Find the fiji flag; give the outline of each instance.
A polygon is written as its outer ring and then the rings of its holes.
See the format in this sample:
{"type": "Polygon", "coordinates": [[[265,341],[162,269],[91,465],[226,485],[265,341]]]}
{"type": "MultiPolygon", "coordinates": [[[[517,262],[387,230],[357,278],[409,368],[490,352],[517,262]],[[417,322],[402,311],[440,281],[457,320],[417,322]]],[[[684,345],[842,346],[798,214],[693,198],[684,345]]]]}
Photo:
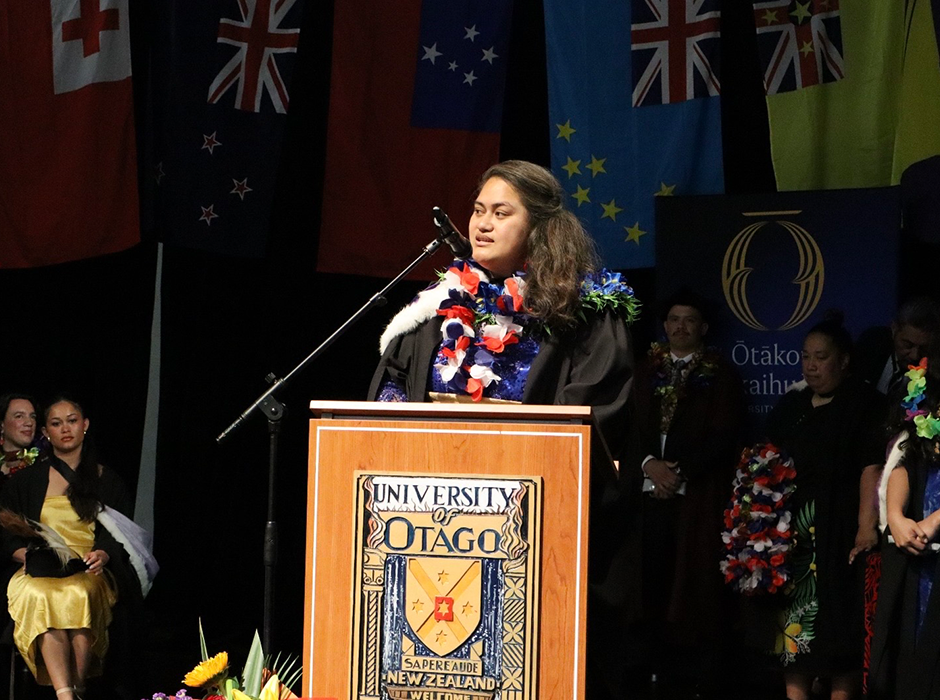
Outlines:
{"type": "Polygon", "coordinates": [[[633,0],[600,6],[583,0],[545,0],[553,169],[571,196],[569,203],[598,243],[605,265],[616,269],[654,266],[655,197],[683,194],[711,194],[723,192],[720,110],[719,32],[720,0],[633,0]]]}
{"type": "MultiPolygon", "coordinates": [[[[461,230],[468,221],[477,178],[497,160],[512,6],[511,0],[378,0],[366,4],[355,0],[336,0],[332,71],[322,223],[317,266],[319,271],[394,277],[435,235],[430,212],[435,205],[444,209],[461,230]]],[[[440,257],[420,272],[430,276],[432,267],[443,265],[440,257]]]]}

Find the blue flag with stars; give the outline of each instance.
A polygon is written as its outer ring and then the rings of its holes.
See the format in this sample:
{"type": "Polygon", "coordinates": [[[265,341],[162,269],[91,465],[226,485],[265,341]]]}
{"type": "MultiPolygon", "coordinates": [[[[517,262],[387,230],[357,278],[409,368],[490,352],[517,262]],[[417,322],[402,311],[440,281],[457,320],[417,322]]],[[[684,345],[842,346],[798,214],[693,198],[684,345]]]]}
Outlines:
{"type": "Polygon", "coordinates": [[[620,269],[651,267],[655,264],[655,197],[660,196],[721,193],[724,189],[721,140],[719,42],[720,0],[628,0],[600,5],[582,0],[545,0],[545,8],[553,171],[570,195],[569,204],[595,239],[606,267],[620,269]]]}

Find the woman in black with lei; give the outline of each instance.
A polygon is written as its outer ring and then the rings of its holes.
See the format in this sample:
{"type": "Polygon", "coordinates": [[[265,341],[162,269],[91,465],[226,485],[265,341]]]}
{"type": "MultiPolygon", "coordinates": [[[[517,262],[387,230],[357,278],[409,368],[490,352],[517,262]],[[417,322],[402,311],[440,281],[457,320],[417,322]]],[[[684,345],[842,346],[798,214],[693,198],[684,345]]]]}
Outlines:
{"type": "Polygon", "coordinates": [[[776,630],[774,653],[780,658],[789,700],[809,699],[814,679],[829,680],[833,700],[854,697],[860,689],[863,640],[863,586],[862,553],[877,545],[876,487],[885,447],[880,427],[884,417],[883,398],[875,389],[850,375],[851,340],[838,315],[815,325],[806,336],[802,353],[802,368],[807,387],[784,395],[768,419],[767,433],[772,443],[782,448],[793,460],[796,471],[790,526],[795,529],[796,545],[792,553],[792,583],[775,602],[776,630]]]}
{"type": "Polygon", "coordinates": [[[929,356],[907,373],[907,394],[899,405],[893,407],[889,431],[896,435],[881,484],[882,526],[886,528],[872,652],[869,698],[880,700],[937,700],[940,696],[940,601],[934,593],[939,572],[937,539],[940,534],[940,347],[935,343],[930,349],[929,356]]]}

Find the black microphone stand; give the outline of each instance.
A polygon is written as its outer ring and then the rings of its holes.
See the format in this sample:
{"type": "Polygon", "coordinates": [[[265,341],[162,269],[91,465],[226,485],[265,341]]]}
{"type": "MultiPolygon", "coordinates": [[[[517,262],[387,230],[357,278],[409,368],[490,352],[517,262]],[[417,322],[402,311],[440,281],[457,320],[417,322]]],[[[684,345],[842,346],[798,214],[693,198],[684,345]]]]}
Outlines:
{"type": "Polygon", "coordinates": [[[425,246],[420,255],[383,288],[373,296],[357,311],[282,379],[277,379],[273,373],[267,375],[266,380],[271,386],[215,439],[220,445],[248,418],[259,408],[264,412],[268,422],[269,448],[268,481],[268,509],[264,533],[263,562],[265,568],[262,643],[263,651],[271,653],[271,636],[275,577],[278,549],[278,534],[275,513],[275,493],[278,441],[280,429],[280,421],[285,412],[285,407],[274,398],[274,393],[286,385],[339,338],[370,309],[387,303],[386,294],[421,263],[435,253],[445,242],[452,246],[451,239],[442,231],[441,236],[425,246]]]}

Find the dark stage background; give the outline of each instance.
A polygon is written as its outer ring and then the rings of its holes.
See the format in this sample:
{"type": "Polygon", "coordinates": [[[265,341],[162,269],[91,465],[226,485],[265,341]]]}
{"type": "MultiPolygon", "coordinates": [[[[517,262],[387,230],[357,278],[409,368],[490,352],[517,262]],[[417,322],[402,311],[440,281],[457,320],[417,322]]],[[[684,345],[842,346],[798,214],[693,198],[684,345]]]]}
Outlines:
{"type": "MultiPolygon", "coordinates": [[[[385,283],[380,279],[314,273],[323,174],[331,42],[331,2],[306,4],[283,151],[279,157],[278,189],[266,258],[249,260],[166,246],[162,279],[162,363],[155,505],[156,554],[163,568],[147,603],[147,620],[140,633],[144,651],[138,698],[181,688],[180,678],[199,660],[197,618],[201,615],[210,653],[227,650],[239,671],[255,629],[261,626],[263,576],[261,546],[266,510],[267,427],[257,416],[220,448],[214,437],[267,387],[262,379],[270,371],[282,377],[385,283]]],[[[65,387],[84,399],[104,461],[121,473],[133,488],[136,484],[146,400],[157,242],[164,234],[153,226],[150,115],[150,28],[159,16],[160,2],[132,2],[140,177],[145,241],[135,249],[115,255],[48,268],[0,272],[0,294],[9,315],[0,368],[0,389],[30,391],[42,397],[65,387]]],[[[376,361],[378,337],[385,323],[425,282],[402,283],[384,309],[375,310],[280,396],[290,411],[283,428],[276,495],[281,537],[273,650],[302,652],[304,533],[308,399],[363,399],[376,361]]],[[[745,3],[727,3],[723,15],[722,98],[726,185],[728,193],[772,192],[775,188],[768,147],[766,110],[756,61],[738,60],[755,54],[752,7],[745,3]]],[[[540,0],[516,0],[500,156],[549,164],[549,132],[543,20],[540,0]]],[[[640,299],[651,303],[635,331],[637,347],[644,348],[654,331],[655,270],[647,269],[627,273],[640,299]]],[[[424,228],[433,239],[430,211],[400,225],[424,228]]],[[[349,233],[368,245],[369,221],[349,233]]]]}

